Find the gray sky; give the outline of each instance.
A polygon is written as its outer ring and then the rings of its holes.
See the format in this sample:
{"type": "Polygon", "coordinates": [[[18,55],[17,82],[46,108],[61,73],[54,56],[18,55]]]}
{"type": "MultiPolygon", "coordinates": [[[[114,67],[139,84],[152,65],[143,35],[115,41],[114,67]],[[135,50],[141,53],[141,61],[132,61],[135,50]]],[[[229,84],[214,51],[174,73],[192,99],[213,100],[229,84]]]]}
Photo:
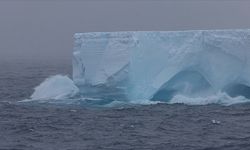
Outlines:
{"type": "Polygon", "coordinates": [[[73,45],[73,40],[72,36],[76,32],[107,31],[152,30],[176,30],[199,29],[217,29],[250,28],[250,0],[81,0],[50,0],[0,0],[0,59],[36,59],[40,60],[47,59],[64,59],[71,60],[73,45]]]}

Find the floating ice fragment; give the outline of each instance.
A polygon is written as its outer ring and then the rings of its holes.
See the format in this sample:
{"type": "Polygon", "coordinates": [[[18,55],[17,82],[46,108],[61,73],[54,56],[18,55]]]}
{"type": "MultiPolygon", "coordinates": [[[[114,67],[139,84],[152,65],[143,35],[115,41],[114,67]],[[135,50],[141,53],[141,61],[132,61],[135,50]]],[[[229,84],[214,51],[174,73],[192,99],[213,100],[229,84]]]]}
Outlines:
{"type": "Polygon", "coordinates": [[[212,120],[212,123],[215,124],[220,124],[221,122],[217,120],[212,120]]]}
{"type": "Polygon", "coordinates": [[[56,100],[66,98],[71,97],[77,94],[79,91],[78,87],[77,87],[69,77],[61,75],[58,75],[50,77],[43,82],[38,86],[35,88],[35,92],[31,95],[31,99],[34,100],[45,100],[52,99],[56,100]]]}

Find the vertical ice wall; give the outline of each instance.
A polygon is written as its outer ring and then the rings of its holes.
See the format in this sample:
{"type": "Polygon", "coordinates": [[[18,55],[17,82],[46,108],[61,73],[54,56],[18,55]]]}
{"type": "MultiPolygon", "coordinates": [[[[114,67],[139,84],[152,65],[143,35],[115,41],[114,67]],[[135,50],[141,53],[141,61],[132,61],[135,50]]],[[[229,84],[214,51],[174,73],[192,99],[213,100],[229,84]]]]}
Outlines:
{"type": "Polygon", "coordinates": [[[86,33],[80,34],[82,33],[75,34],[75,46],[73,56],[74,54],[73,61],[73,78],[76,83],[83,84],[96,85],[101,84],[105,84],[109,78],[113,77],[123,69],[129,64],[130,51],[132,47],[135,47],[136,43],[132,32],[116,32],[112,33],[86,33]]]}
{"type": "Polygon", "coordinates": [[[91,92],[99,96],[108,95],[113,95],[115,93],[125,95],[126,99],[167,99],[168,95],[181,94],[189,96],[194,96],[212,93],[228,89],[233,89],[239,85],[246,87],[250,86],[250,30],[208,30],[206,31],[184,31],[162,32],[123,32],[89,33],[79,33],[75,34],[75,43],[73,65],[73,77],[74,81],[84,93],[91,92]]]}

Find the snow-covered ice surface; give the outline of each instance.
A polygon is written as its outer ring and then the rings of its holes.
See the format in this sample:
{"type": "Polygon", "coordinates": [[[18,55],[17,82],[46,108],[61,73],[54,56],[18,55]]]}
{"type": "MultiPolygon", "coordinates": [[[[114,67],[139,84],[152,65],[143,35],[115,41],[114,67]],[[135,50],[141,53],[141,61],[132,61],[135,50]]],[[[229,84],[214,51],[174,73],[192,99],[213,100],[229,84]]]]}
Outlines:
{"type": "MultiPolygon", "coordinates": [[[[150,104],[159,102],[197,104],[203,104],[218,103],[228,105],[236,103],[248,102],[250,97],[250,30],[247,29],[243,30],[208,30],[186,31],[173,31],[169,32],[165,31],[149,32],[107,32],[75,33],[75,45],[73,55],[73,79],[74,83],[79,89],[78,96],[78,100],[94,99],[95,103],[110,104],[115,103],[150,104]]],[[[47,93],[41,92],[39,86],[31,98],[33,100],[38,100],[45,97],[54,98],[50,95],[34,96],[37,93],[47,93]]],[[[58,99],[62,93],[51,92],[55,99],[58,99]],[[53,95],[55,93],[59,95],[53,95]]],[[[45,88],[50,91],[56,90],[53,85],[45,88]]],[[[65,94],[76,97],[75,89],[72,94],[65,94]]],[[[63,88],[71,90],[73,85],[69,84],[69,88],[63,88]]],[[[63,94],[66,91],[62,90],[63,94]]]]}

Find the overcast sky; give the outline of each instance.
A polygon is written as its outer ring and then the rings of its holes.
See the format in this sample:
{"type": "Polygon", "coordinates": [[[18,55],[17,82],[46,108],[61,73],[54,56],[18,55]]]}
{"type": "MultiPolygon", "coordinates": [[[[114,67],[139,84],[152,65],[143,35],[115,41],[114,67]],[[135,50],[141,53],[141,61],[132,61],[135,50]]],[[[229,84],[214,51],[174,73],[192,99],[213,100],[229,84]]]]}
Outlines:
{"type": "Polygon", "coordinates": [[[250,0],[81,0],[39,0],[0,0],[0,59],[69,59],[70,61],[73,47],[73,34],[77,32],[107,31],[152,30],[177,30],[200,29],[217,29],[250,28],[250,0]]]}

